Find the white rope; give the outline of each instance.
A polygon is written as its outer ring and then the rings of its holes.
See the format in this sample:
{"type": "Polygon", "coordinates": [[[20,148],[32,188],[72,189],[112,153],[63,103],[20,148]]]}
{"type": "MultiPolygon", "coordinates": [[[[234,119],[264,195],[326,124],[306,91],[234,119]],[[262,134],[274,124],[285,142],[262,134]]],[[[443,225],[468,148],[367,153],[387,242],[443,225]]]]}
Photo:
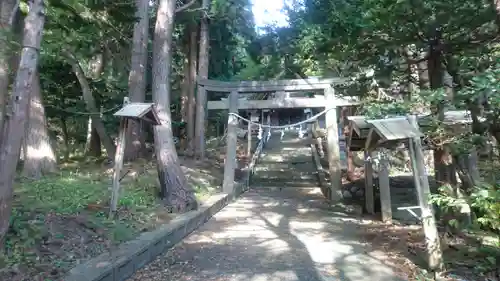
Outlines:
{"type": "Polygon", "coordinates": [[[254,125],[260,126],[264,128],[279,129],[291,128],[300,125],[308,123],[315,120],[330,110],[337,109],[335,108],[328,108],[330,109],[326,109],[319,113],[303,121],[293,124],[278,126],[267,125],[252,121],[239,115],[235,113],[230,112],[229,115],[232,115],[246,122],[250,123],[254,125]]]}

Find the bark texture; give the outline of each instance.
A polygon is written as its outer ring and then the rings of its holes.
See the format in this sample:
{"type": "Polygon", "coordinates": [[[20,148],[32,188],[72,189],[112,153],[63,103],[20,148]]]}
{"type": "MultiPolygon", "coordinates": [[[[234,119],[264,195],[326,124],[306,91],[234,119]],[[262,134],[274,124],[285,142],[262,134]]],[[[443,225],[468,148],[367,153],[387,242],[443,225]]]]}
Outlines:
{"type": "Polygon", "coordinates": [[[37,179],[41,178],[44,174],[51,173],[56,171],[56,157],[55,152],[51,144],[51,140],[49,136],[44,106],[43,106],[39,75],[37,72],[33,81],[33,85],[29,105],[25,139],[24,140],[26,149],[23,167],[23,176],[30,178],[37,179]]]}
{"type": "MultiPolygon", "coordinates": [[[[136,0],[136,16],[138,19],[134,26],[133,40],[131,62],[131,67],[129,75],[129,97],[131,102],[144,102],[145,98],[146,84],[145,76],[146,72],[148,48],[149,10],[149,0],[136,0]]],[[[144,146],[144,139],[140,122],[132,120],[128,121],[127,136],[127,141],[125,155],[125,160],[128,161],[134,160],[142,156],[143,156],[144,146]]]]}
{"type": "Polygon", "coordinates": [[[40,47],[45,19],[45,9],[43,0],[34,0],[30,6],[28,15],[25,21],[24,31],[24,35],[19,66],[13,88],[12,95],[4,124],[4,136],[8,136],[2,143],[0,149],[0,184],[0,241],[2,241],[9,227],[9,221],[11,213],[13,188],[13,184],[16,172],[16,168],[19,158],[22,140],[24,135],[29,100],[32,89],[32,83],[34,79],[37,67],[40,47]]]}
{"type": "Polygon", "coordinates": [[[197,209],[197,202],[193,190],[189,185],[180,165],[173,138],[171,113],[170,112],[170,78],[172,54],[173,54],[172,45],[176,0],[160,0],[158,9],[154,35],[153,48],[153,97],[162,124],[154,128],[155,149],[157,161],[157,166],[160,184],[160,194],[166,205],[171,207],[173,212],[185,212],[190,210],[197,209]]]}
{"type": "Polygon", "coordinates": [[[9,36],[12,32],[13,23],[19,7],[19,0],[2,0],[0,3],[0,136],[3,129],[3,123],[8,96],[9,85],[10,83],[9,79],[10,73],[9,71],[10,67],[10,61],[11,54],[9,36]]]}
{"type": "MultiPolygon", "coordinates": [[[[208,14],[210,7],[210,0],[203,0],[202,5],[202,18],[200,30],[199,58],[198,61],[198,76],[203,79],[208,78],[209,66],[209,23],[208,14]]],[[[206,91],[198,91],[196,107],[196,115],[195,136],[196,140],[195,145],[196,156],[202,160],[205,156],[205,122],[206,120],[205,107],[207,99],[206,96],[206,91]]]]}
{"type": "Polygon", "coordinates": [[[188,144],[187,150],[189,155],[190,154],[194,153],[195,121],[196,99],[195,95],[196,85],[196,81],[198,58],[198,24],[191,24],[190,36],[189,65],[189,75],[191,83],[190,82],[188,93],[188,104],[186,122],[186,129],[188,144]]]}
{"type": "Polygon", "coordinates": [[[79,63],[70,52],[66,51],[65,50],[65,54],[68,59],[79,82],[82,90],[82,95],[85,102],[87,111],[90,113],[90,117],[92,120],[92,127],[96,129],[100,139],[101,140],[109,158],[114,160],[115,150],[115,146],[111,138],[107,133],[98,110],[90,87],[84,72],[79,63]]]}

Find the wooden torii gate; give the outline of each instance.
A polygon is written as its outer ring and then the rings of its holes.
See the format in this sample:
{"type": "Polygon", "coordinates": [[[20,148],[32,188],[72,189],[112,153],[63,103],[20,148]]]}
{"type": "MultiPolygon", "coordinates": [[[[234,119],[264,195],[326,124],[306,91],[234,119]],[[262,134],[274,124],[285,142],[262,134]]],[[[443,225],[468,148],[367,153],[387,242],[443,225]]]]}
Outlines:
{"type": "MultiPolygon", "coordinates": [[[[341,171],[338,123],[339,108],[343,106],[351,106],[359,103],[354,99],[343,97],[335,94],[335,86],[341,85],[348,82],[347,78],[315,79],[301,79],[266,81],[246,81],[226,82],[204,79],[198,79],[198,91],[213,92],[225,92],[230,93],[227,101],[208,101],[207,110],[214,110],[229,109],[229,113],[236,113],[240,110],[253,110],[299,108],[318,108],[333,109],[326,112],[325,117],[327,131],[329,172],[331,180],[331,200],[338,200],[342,199],[341,186],[341,171]],[[276,98],[269,100],[239,100],[239,94],[264,93],[275,93],[276,98]],[[325,96],[317,96],[313,98],[303,97],[290,97],[288,93],[299,92],[310,92],[312,91],[323,91],[325,96]]],[[[229,114],[227,132],[227,148],[226,159],[236,159],[236,152],[237,138],[236,134],[238,122],[237,117],[229,114]]],[[[234,171],[236,167],[236,161],[225,161],[223,192],[232,192],[234,187],[234,171]]],[[[204,151],[205,139],[204,132],[199,132],[196,141],[199,150],[204,151]]],[[[197,118],[204,118],[204,116],[197,116],[197,118]]]]}

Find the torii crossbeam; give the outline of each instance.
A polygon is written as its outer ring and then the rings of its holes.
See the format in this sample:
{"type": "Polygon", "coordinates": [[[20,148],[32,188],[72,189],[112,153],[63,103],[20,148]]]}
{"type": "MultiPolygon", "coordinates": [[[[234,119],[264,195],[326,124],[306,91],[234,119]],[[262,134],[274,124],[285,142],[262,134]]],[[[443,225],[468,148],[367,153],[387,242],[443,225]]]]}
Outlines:
{"type": "MultiPolygon", "coordinates": [[[[230,113],[238,113],[240,109],[249,110],[297,108],[326,108],[325,118],[327,131],[329,171],[331,182],[331,200],[338,200],[342,197],[341,188],[341,169],[340,150],[338,130],[338,108],[344,106],[350,106],[358,104],[357,99],[342,97],[335,94],[334,87],[350,83],[348,78],[332,78],[326,79],[312,78],[307,79],[276,80],[272,81],[233,81],[229,82],[204,79],[198,79],[198,95],[203,99],[198,101],[196,121],[198,125],[202,124],[206,121],[204,104],[207,91],[216,92],[225,92],[230,93],[228,100],[218,101],[208,101],[206,105],[208,110],[215,110],[228,109],[230,113]],[[243,94],[262,93],[275,93],[276,98],[268,100],[239,100],[239,93],[243,94]],[[313,98],[301,97],[290,97],[289,93],[300,92],[316,92],[321,91],[325,94],[313,98]]],[[[227,147],[226,159],[233,159],[236,152],[236,133],[238,121],[234,115],[230,115],[228,120],[227,147]]],[[[226,161],[225,166],[223,190],[230,192],[234,184],[234,171],[236,163],[232,161],[226,161]]],[[[205,138],[203,130],[196,130],[196,153],[203,158],[205,147],[205,138]]]]}

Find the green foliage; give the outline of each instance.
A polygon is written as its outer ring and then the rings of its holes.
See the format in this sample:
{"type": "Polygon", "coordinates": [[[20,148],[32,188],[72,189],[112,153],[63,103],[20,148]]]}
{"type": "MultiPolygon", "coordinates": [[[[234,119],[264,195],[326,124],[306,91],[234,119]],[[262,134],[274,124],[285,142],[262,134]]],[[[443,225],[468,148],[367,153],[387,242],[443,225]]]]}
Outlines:
{"type": "Polygon", "coordinates": [[[474,189],[470,196],[471,204],[472,207],[477,208],[479,214],[477,220],[481,225],[500,233],[500,185],[498,184],[493,185],[489,184],[482,184],[474,189]]]}
{"type": "MultiPolygon", "coordinates": [[[[284,77],[295,78],[297,74],[302,76],[353,77],[353,83],[346,87],[337,87],[339,94],[361,97],[362,104],[355,114],[363,114],[370,118],[382,118],[413,113],[429,114],[425,128],[426,140],[431,145],[450,148],[454,157],[469,153],[471,149],[482,150],[487,147],[493,137],[500,142],[500,47],[498,39],[498,12],[492,1],[476,0],[458,1],[431,0],[427,1],[356,0],[332,1],[303,0],[294,2],[288,7],[289,27],[283,28],[270,27],[247,48],[250,58],[254,61],[244,73],[260,79],[284,77]],[[438,114],[441,109],[449,110],[462,109],[473,113],[472,132],[458,131],[442,123],[438,114]],[[429,64],[429,59],[440,60],[433,69],[429,64]],[[449,74],[449,79],[443,74],[449,74]]],[[[453,192],[434,194],[431,200],[443,210],[457,211],[464,202],[469,204],[475,217],[475,226],[499,233],[498,224],[499,218],[498,151],[492,151],[493,159],[486,160],[482,154],[480,169],[483,183],[475,187],[468,187],[460,200],[453,192]]],[[[459,221],[454,217],[449,223],[455,224],[459,221]]],[[[425,273],[419,278],[426,281],[425,273]]],[[[492,262],[487,266],[480,269],[491,268],[492,262]]],[[[485,257],[495,256],[490,253],[485,257]]]]}
{"type": "MultiPolygon", "coordinates": [[[[41,258],[38,251],[41,245],[49,245],[55,241],[62,243],[73,243],[71,239],[78,239],[77,243],[81,243],[79,239],[90,233],[96,237],[97,241],[109,240],[113,244],[119,243],[130,240],[142,231],[154,229],[158,225],[172,217],[157,199],[157,176],[155,167],[147,163],[142,163],[129,168],[139,176],[126,176],[121,183],[121,194],[119,204],[119,218],[115,220],[109,219],[107,209],[110,194],[109,189],[111,185],[111,171],[95,164],[86,164],[82,162],[75,162],[76,167],[71,165],[64,169],[57,175],[49,176],[37,181],[22,180],[15,189],[14,203],[10,229],[5,240],[4,255],[0,257],[0,266],[11,266],[20,264],[35,266],[42,262],[57,264],[66,271],[74,265],[75,259],[74,255],[82,254],[70,252],[62,257],[56,253],[41,258]]],[[[195,181],[203,179],[189,180],[193,185],[198,199],[204,199],[214,191],[212,183],[201,184],[195,181]]],[[[95,249],[96,253],[101,253],[104,249],[95,249]]],[[[84,251],[71,248],[67,251],[84,251]]],[[[193,173],[197,177],[200,172],[193,173]]]]}

